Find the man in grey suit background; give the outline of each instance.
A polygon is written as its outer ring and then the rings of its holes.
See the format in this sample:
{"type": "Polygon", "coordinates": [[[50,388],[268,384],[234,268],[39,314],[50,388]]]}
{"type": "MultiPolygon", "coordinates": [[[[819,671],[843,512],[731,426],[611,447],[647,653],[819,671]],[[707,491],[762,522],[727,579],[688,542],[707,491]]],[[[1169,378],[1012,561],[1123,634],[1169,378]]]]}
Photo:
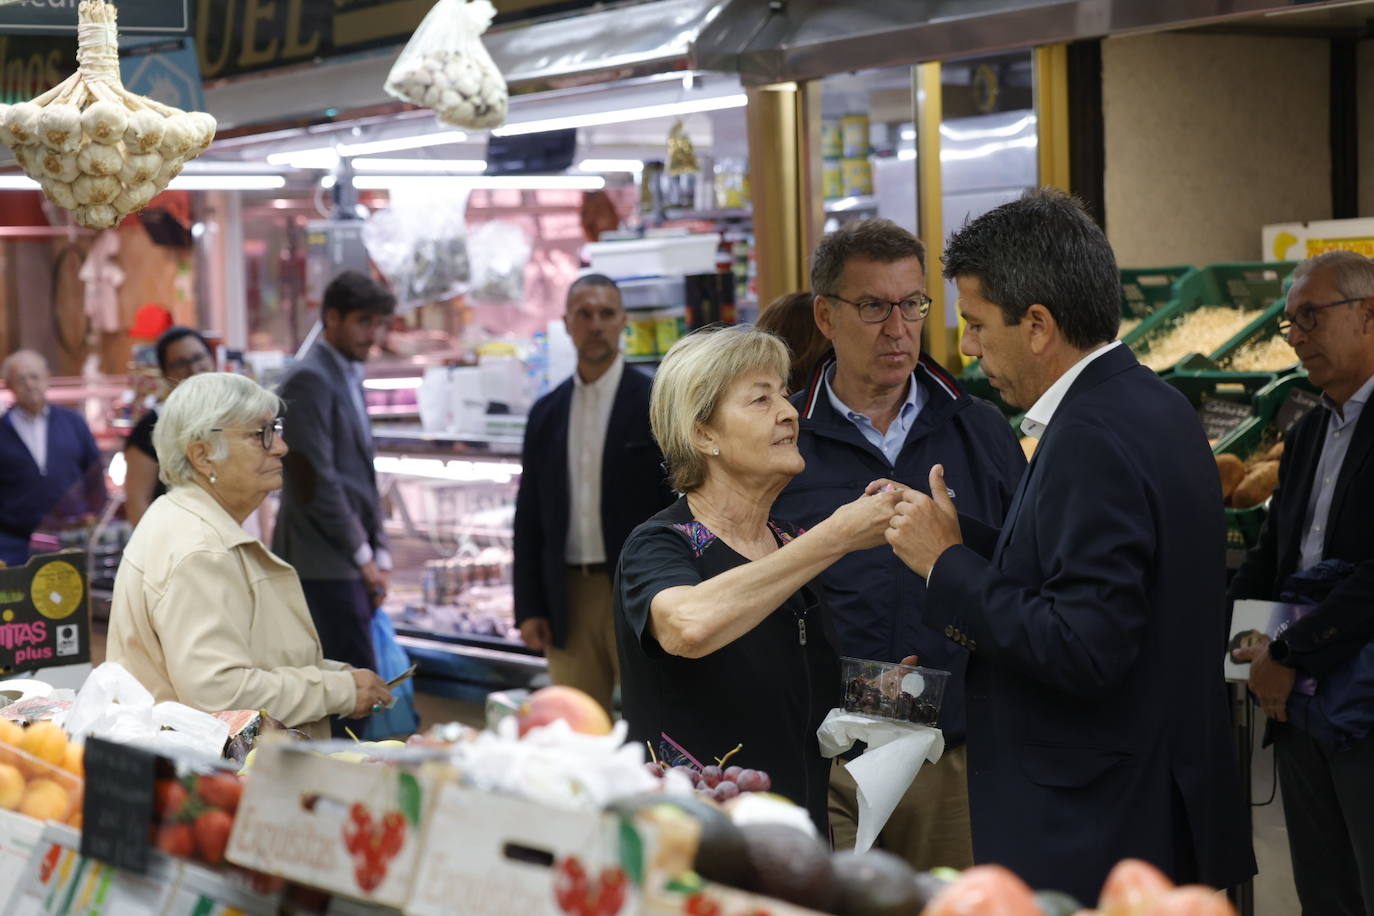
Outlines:
{"type": "MultiPolygon", "coordinates": [[[[395,298],[369,277],[353,270],[335,276],[325,290],[321,312],[323,332],[305,356],[287,373],[278,390],[287,407],[283,434],[290,451],[284,460],[285,470],[280,509],[273,536],[272,550],[296,568],[325,656],[361,669],[376,670],[371,635],[371,614],[385,599],[391,565],[373,467],[374,448],[363,396],[364,361],[395,308],[395,298]]],[[[334,721],[335,735],[341,735],[347,720],[334,721]]]]}

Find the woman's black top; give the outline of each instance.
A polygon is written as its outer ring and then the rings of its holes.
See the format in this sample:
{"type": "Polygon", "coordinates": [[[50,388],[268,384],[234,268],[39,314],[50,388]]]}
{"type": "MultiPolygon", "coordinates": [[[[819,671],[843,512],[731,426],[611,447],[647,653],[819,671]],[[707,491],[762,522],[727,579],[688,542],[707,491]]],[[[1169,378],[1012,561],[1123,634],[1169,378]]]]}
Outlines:
{"type": "MultiPolygon", "coordinates": [[[[651,601],[662,589],[696,584],[749,562],[694,518],[685,497],[633,530],[620,555],[615,592],[615,625],[619,650],[623,710],[633,740],[650,742],[658,755],[673,761],[678,746],[703,766],[715,762],[740,743],[744,746],[727,764],[767,771],[772,781],[772,790],[807,808],[822,835],[827,835],[827,790],[830,762],[820,756],[816,732],[824,717],[840,700],[840,669],[830,622],[814,588],[806,586],[746,634],[700,659],[668,655],[649,631],[651,601]]],[[[780,546],[798,535],[794,527],[770,518],[769,525],[780,546]]]]}
{"type": "MultiPolygon", "coordinates": [[[[131,430],[127,440],[127,446],[132,446],[145,454],[157,463],[157,455],[153,444],[152,435],[157,419],[157,412],[153,409],[148,409],[131,430]]],[[[160,478],[155,481],[153,500],[168,492],[160,478]]]]}

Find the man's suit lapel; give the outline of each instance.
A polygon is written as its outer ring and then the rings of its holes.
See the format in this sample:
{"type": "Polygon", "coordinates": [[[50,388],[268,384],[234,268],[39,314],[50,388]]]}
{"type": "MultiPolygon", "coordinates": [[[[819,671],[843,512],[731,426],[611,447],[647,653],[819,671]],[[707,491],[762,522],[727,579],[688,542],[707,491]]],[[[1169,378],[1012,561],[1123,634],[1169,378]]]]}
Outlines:
{"type": "MultiPolygon", "coordinates": [[[[17,453],[23,456],[22,460],[27,460],[38,473],[42,473],[31,451],[13,424],[11,412],[14,408],[12,407],[0,416],[0,434],[12,438],[14,447],[17,448],[17,453]]],[[[49,448],[49,455],[52,454],[51,438],[53,425],[50,414],[48,426],[49,448]]]]}
{"type": "Polygon", "coordinates": [[[332,355],[324,350],[322,345],[315,345],[310,354],[340,388],[346,403],[345,414],[355,441],[364,455],[370,459],[373,454],[373,445],[370,430],[364,428],[353,400],[352,386],[357,384],[355,380],[345,372],[332,355]]]}
{"type": "MultiPolygon", "coordinates": [[[[1354,431],[1352,440],[1340,470],[1331,505],[1331,521],[1334,522],[1337,514],[1346,503],[1347,494],[1355,476],[1365,464],[1374,448],[1374,408],[1367,404],[1362,411],[1354,431]]],[[[1327,555],[1333,530],[1337,527],[1333,524],[1328,524],[1323,556],[1327,555]]]]}
{"type": "Polygon", "coordinates": [[[568,461],[571,405],[574,382],[571,377],[552,392],[549,444],[550,453],[541,465],[552,470],[548,483],[552,489],[551,507],[562,522],[558,527],[562,535],[566,536],[570,499],[570,469],[568,461]]]}

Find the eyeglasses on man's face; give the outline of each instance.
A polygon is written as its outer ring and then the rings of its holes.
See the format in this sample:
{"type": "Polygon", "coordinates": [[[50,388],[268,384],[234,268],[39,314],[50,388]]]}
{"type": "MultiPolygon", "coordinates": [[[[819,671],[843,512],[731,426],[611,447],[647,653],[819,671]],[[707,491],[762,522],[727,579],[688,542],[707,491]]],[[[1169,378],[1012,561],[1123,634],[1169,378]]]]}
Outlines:
{"type": "Polygon", "coordinates": [[[828,298],[847,303],[855,307],[861,321],[868,323],[881,323],[887,320],[894,308],[899,310],[903,318],[908,321],[919,321],[927,316],[933,300],[925,294],[921,294],[900,300],[889,300],[876,297],[864,297],[857,300],[851,300],[835,294],[823,294],[828,298]]]}
{"type": "Polygon", "coordinates": [[[1304,333],[1309,333],[1316,328],[1321,310],[1361,301],[1367,298],[1362,296],[1344,299],[1324,304],[1308,304],[1297,307],[1291,314],[1285,312],[1284,317],[1278,322],[1277,329],[1279,335],[1286,338],[1295,327],[1304,333]]]}
{"type": "Polygon", "coordinates": [[[256,434],[264,450],[270,450],[277,436],[281,435],[283,430],[283,421],[280,417],[272,422],[259,428],[233,428],[227,427],[211,428],[210,432],[224,432],[228,431],[243,432],[250,432],[256,434]]]}

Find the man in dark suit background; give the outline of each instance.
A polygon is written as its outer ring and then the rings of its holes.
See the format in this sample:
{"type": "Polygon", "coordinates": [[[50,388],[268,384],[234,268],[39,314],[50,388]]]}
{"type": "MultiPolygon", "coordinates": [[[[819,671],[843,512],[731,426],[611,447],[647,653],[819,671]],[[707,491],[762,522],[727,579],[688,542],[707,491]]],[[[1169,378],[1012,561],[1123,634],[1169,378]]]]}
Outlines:
{"type": "Polygon", "coordinates": [[[1033,886],[1059,888],[1091,903],[1115,861],[1132,856],[1152,862],[1176,880],[1228,888],[1255,873],[1248,826],[1234,764],[1219,648],[1223,645],[1224,525],[1218,473],[1191,405],[1115,340],[1119,324],[1119,273],[1108,240],[1071,197],[1046,189],[994,209],[953,235],[945,253],[945,276],[956,281],[966,327],[962,352],[976,357],[1007,403],[1028,409],[1022,431],[1041,440],[999,532],[957,515],[938,464],[930,470],[930,495],[908,490],[888,534],[899,556],[928,582],[927,616],[971,654],[967,672],[968,761],[975,859],[1007,865],[1033,886]]]}
{"type": "Polygon", "coordinates": [[[29,539],[47,517],[59,523],[100,513],[106,497],[102,458],[85,420],[74,411],[48,404],[46,396],[50,376],[45,358],[32,350],[20,350],[9,355],[0,366],[0,375],[14,396],[14,404],[0,419],[0,562],[13,566],[23,565],[29,558],[29,539]]]}
{"type": "Polygon", "coordinates": [[[660,453],[649,428],[648,408],[651,380],[625,364],[618,347],[627,321],[618,289],[609,278],[594,273],[575,280],[568,292],[565,322],[578,356],[574,375],[535,403],[530,412],[523,445],[522,471],[514,522],[514,592],[516,617],[524,643],[547,655],[552,682],[576,687],[590,694],[610,712],[618,670],[611,578],[622,545],[632,529],[672,501],[660,453]]]}
{"type": "MultiPolygon", "coordinates": [[[[384,601],[391,567],[373,466],[374,448],[363,396],[364,361],[395,308],[395,298],[367,275],[348,270],[335,277],[325,290],[321,312],[323,331],[311,349],[286,375],[278,390],[287,407],[283,434],[290,451],[284,459],[285,471],[280,508],[273,535],[273,551],[296,567],[326,657],[368,670],[376,670],[370,627],[373,610],[384,601]]],[[[346,722],[335,720],[335,734],[341,734],[346,722]]]]}
{"type": "Polygon", "coordinates": [[[1288,704],[1308,699],[1293,692],[1297,675],[1318,679],[1316,692],[1374,640],[1374,411],[1367,406],[1374,389],[1374,261],[1349,251],[1331,251],[1305,261],[1296,269],[1281,328],[1308,372],[1309,380],[1323,390],[1322,404],[1298,423],[1286,440],[1279,479],[1259,541],[1232,582],[1228,599],[1279,600],[1289,576],[1328,561],[1343,561],[1354,567],[1311,611],[1270,643],[1240,650],[1251,663],[1250,686],[1270,720],[1296,887],[1305,914],[1374,915],[1374,735],[1342,734],[1342,747],[1334,748],[1300,725],[1300,705],[1290,720],[1288,704]]]}

